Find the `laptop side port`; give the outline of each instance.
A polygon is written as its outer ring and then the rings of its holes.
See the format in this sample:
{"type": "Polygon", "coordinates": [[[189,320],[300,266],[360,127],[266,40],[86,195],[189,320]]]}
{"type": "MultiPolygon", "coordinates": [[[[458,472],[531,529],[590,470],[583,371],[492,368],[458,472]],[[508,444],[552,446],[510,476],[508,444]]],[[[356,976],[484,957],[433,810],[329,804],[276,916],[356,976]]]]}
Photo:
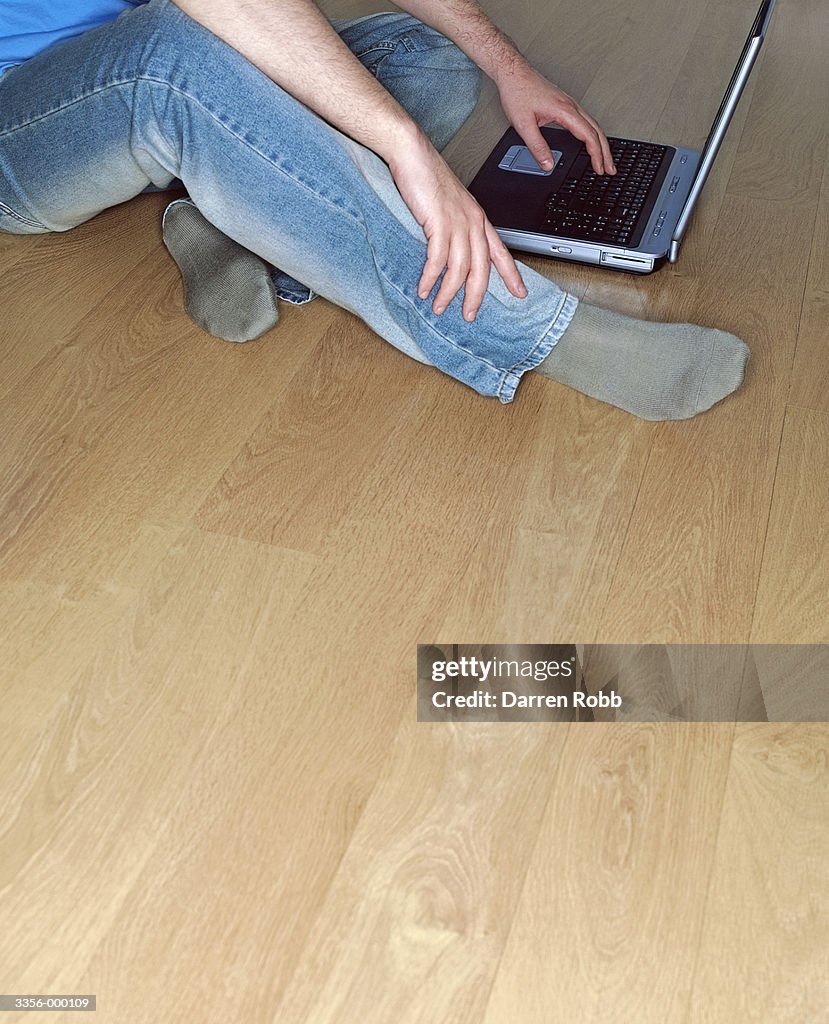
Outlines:
{"type": "Polygon", "coordinates": [[[625,255],[602,251],[600,259],[601,264],[630,271],[639,272],[651,272],[654,268],[654,261],[652,258],[629,255],[625,255]]]}

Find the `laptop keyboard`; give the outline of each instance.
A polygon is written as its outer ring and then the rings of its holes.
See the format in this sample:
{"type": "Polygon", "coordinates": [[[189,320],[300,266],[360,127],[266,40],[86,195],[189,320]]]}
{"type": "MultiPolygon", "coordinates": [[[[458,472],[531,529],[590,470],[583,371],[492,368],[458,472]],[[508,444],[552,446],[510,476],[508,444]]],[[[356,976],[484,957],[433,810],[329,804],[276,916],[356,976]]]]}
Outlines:
{"type": "Polygon", "coordinates": [[[608,138],[617,171],[615,176],[598,175],[593,171],[586,151],[582,151],[571,167],[564,182],[546,203],[545,231],[556,235],[625,246],[633,240],[645,212],[649,214],[655,197],[650,194],[659,174],[667,147],[636,141],[608,138]]]}

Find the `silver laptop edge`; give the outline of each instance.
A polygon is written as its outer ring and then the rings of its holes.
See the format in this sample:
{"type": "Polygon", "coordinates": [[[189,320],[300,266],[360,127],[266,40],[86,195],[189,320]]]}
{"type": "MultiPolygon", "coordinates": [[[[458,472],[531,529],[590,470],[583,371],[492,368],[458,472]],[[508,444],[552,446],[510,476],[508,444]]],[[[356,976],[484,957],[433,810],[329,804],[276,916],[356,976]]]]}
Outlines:
{"type": "Polygon", "coordinates": [[[706,182],[763,43],[775,5],[777,0],[768,0],[765,10],[761,7],[746,46],[736,68],[702,152],[694,180],[672,237],[668,260],[673,263],[677,261],[680,247],[696,203],[706,182]]]}
{"type": "Polygon", "coordinates": [[[498,233],[507,246],[550,256],[639,273],[649,273],[666,258],[673,263],[677,261],[681,244],[696,204],[706,182],[762,45],[777,0],[763,0],[718,111],[702,152],[690,148],[670,146],[676,151],[639,244],[629,249],[611,244],[576,240],[545,233],[514,229],[498,228],[498,233]],[[673,223],[674,229],[666,246],[666,236],[673,223]]]}

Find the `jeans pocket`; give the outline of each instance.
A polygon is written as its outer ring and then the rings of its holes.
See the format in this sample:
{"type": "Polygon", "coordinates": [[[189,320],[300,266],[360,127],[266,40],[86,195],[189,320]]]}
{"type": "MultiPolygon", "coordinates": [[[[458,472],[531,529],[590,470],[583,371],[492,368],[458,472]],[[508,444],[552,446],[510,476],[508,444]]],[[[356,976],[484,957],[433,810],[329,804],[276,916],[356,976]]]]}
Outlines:
{"type": "Polygon", "coordinates": [[[362,64],[376,77],[383,61],[396,51],[398,45],[388,43],[372,44],[368,49],[355,54],[362,64]]]}
{"type": "Polygon", "coordinates": [[[0,201],[0,231],[12,234],[35,234],[48,233],[50,229],[36,221],[22,216],[4,203],[0,201]]]}

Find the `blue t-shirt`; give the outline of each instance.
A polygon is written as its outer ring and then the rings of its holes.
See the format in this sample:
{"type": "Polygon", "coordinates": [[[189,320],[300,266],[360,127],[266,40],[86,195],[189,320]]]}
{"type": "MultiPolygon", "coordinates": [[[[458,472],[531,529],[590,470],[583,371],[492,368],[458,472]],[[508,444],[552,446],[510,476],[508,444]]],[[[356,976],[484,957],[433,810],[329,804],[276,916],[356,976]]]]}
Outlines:
{"type": "Polygon", "coordinates": [[[0,0],[0,75],[10,67],[20,64],[57,42],[80,34],[113,19],[123,11],[139,5],[147,0],[75,0],[69,4],[62,0],[0,0]]]}

